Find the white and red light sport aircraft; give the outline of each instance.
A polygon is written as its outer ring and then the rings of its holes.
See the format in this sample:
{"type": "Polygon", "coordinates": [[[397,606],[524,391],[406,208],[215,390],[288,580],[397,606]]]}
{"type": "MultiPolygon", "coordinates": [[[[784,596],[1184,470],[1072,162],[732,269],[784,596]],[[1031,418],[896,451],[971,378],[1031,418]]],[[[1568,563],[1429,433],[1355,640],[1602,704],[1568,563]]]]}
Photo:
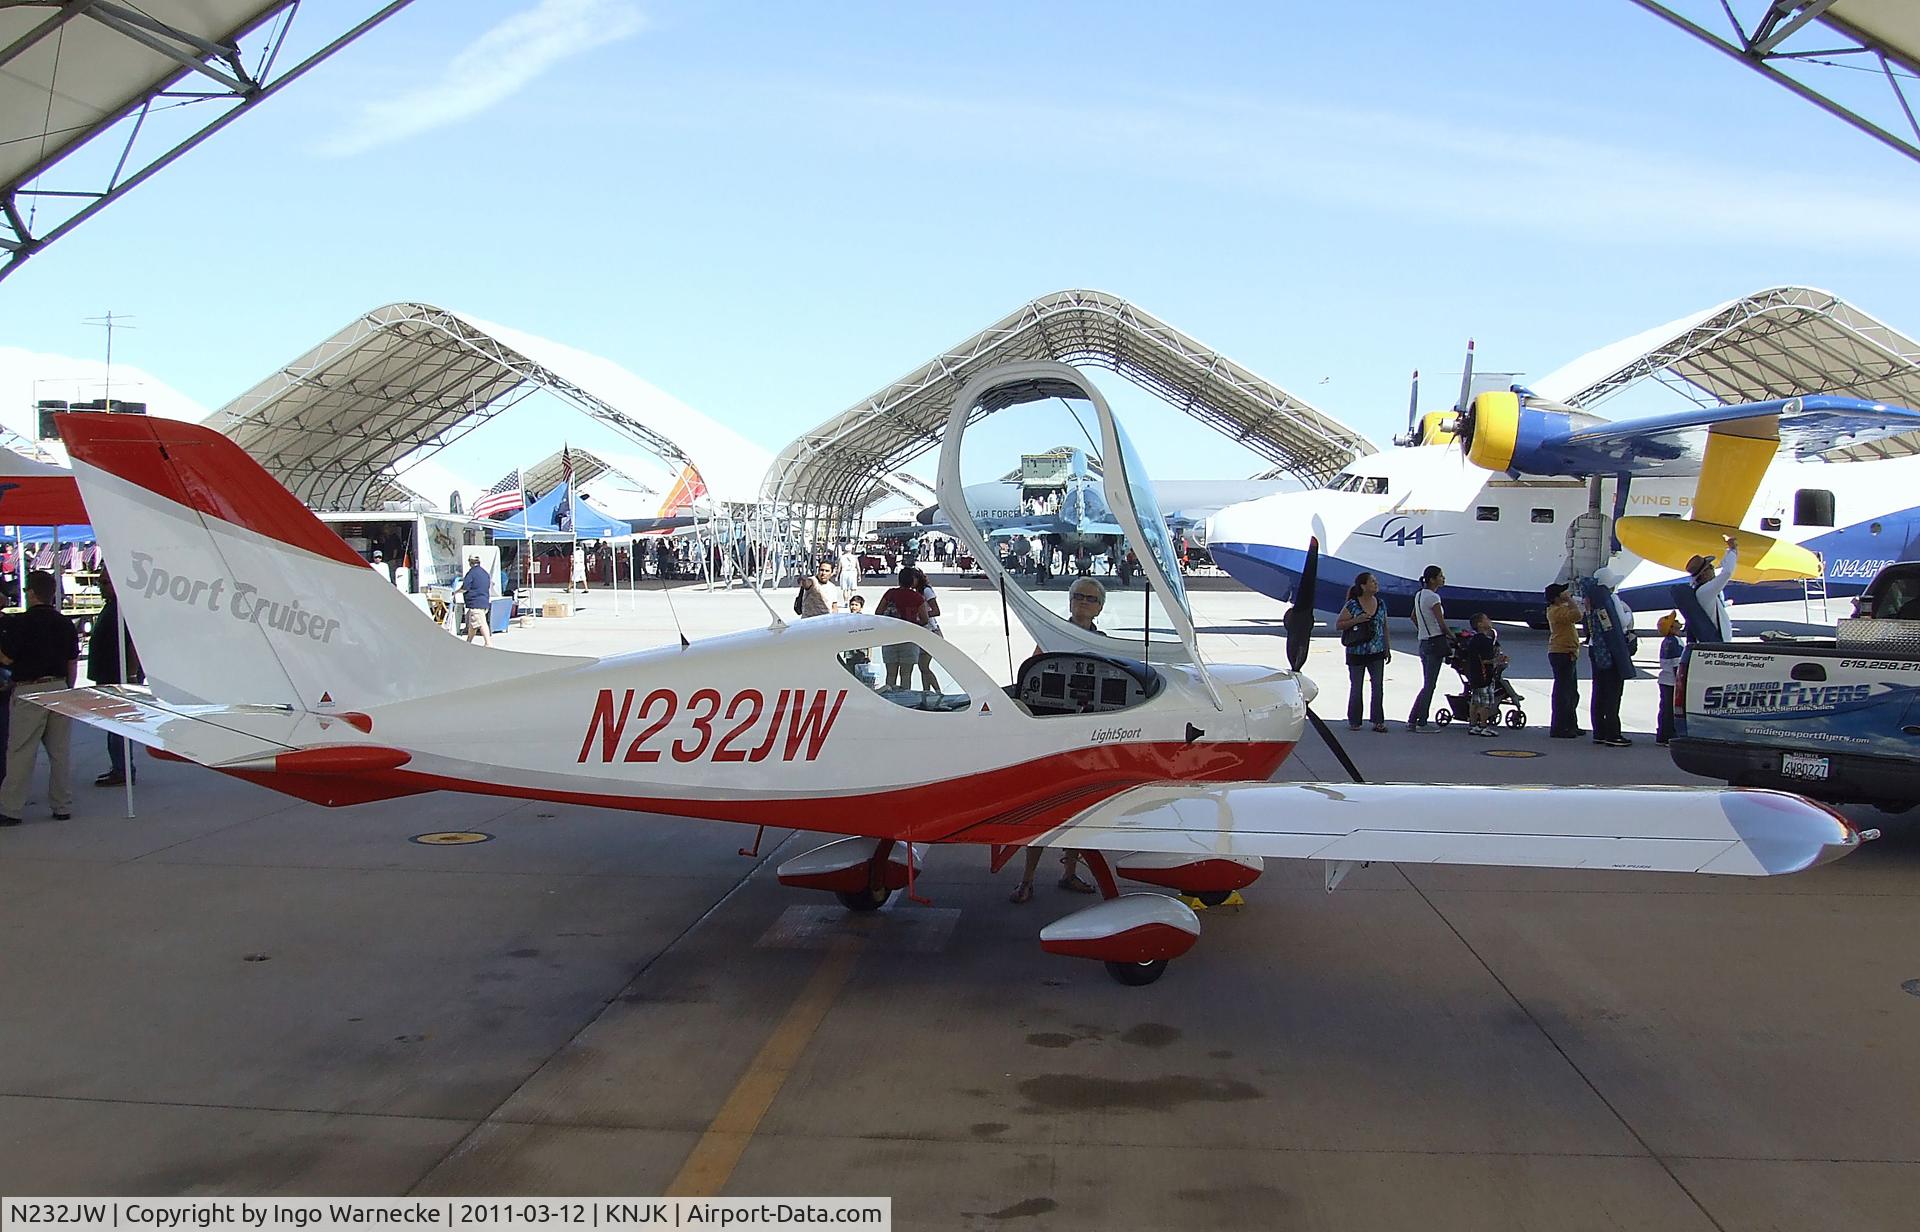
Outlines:
{"type": "MultiPolygon", "coordinates": [[[[997,868],[1025,844],[1086,849],[1105,900],[1046,926],[1040,940],[1049,952],[1103,960],[1122,983],[1147,984],[1196,941],[1199,917],[1173,894],[1117,892],[1116,876],[1216,900],[1256,879],[1267,857],[1325,860],[1329,889],[1348,869],[1371,860],[1771,875],[1803,869],[1847,854],[1863,837],[1831,811],[1790,794],[1750,789],[1589,789],[1268,782],[1302,736],[1315,687],[1300,673],[1312,613],[1290,625],[1290,670],[1203,663],[1170,545],[1139,460],[1097,389],[1067,365],[1032,362],[991,370],[969,383],[950,414],[938,488],[944,504],[964,514],[959,448],[969,423],[992,411],[1059,399],[1085,407],[1098,422],[1107,499],[1152,584],[1136,633],[1119,636],[1136,592],[1116,591],[1110,634],[1083,629],[1054,611],[1063,596],[1002,579],[1002,595],[1040,645],[1006,687],[923,627],[872,615],[831,616],[600,659],[485,650],[440,631],[230,440],[199,426],[144,417],[66,414],[59,423],[153,690],[98,686],[34,699],[176,757],[331,806],[444,789],[849,835],[781,864],[782,883],[834,892],[851,910],[873,910],[914,879],[931,844],[987,846],[997,868]],[[867,652],[889,645],[901,664],[928,650],[954,692],[871,687],[867,652]]],[[[979,527],[960,515],[953,530],[978,561],[997,568],[979,527]]]]}

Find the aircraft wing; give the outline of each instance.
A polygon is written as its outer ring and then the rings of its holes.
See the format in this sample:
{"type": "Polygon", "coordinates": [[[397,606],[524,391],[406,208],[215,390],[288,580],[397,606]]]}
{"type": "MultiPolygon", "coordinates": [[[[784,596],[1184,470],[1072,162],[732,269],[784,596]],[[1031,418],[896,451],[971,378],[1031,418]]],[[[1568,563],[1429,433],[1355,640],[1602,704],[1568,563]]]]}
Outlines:
{"type": "Polygon", "coordinates": [[[1520,468],[1528,473],[1669,475],[1699,475],[1705,466],[1707,441],[1712,434],[1778,441],[1778,448],[1805,457],[1920,429],[1920,411],[1840,396],[1815,395],[1797,398],[1692,410],[1637,420],[1584,427],[1539,441],[1520,468]]]}
{"type": "Polygon", "coordinates": [[[1858,846],[1861,837],[1835,813],[1792,794],[1766,790],[1698,788],[1588,788],[1395,784],[1338,785],[1283,782],[1210,786],[1186,783],[1152,784],[1123,793],[1034,840],[1034,844],[1198,856],[1252,856],[1343,861],[1609,869],[1763,876],[1794,872],[1838,858],[1858,846]]]}

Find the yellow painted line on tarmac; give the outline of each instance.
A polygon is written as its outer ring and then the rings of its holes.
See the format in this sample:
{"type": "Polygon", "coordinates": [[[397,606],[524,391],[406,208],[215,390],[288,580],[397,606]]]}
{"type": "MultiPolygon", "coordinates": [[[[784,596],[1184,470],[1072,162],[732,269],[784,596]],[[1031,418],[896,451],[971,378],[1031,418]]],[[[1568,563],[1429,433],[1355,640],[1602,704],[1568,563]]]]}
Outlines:
{"type": "Polygon", "coordinates": [[[739,1080],[665,1191],[665,1197],[714,1197],[724,1188],[763,1118],[851,974],[858,952],[858,941],[844,937],[835,943],[739,1080]]]}

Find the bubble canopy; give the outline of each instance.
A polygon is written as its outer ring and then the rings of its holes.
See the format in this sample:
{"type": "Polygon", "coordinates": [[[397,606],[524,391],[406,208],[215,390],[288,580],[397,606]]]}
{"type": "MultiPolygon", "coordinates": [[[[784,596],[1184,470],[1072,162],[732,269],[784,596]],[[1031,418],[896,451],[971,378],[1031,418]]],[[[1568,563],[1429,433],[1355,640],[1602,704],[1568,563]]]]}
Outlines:
{"type": "Polygon", "coordinates": [[[1037,361],[992,368],[970,380],[952,406],[943,440],[937,492],[946,520],[1042,650],[1090,652],[1172,664],[1199,664],[1193,623],[1177,555],[1143,463],[1100,392],[1079,371],[1065,364],[1037,361]],[[1010,471],[1019,488],[1017,508],[970,510],[964,481],[1010,471]]]}

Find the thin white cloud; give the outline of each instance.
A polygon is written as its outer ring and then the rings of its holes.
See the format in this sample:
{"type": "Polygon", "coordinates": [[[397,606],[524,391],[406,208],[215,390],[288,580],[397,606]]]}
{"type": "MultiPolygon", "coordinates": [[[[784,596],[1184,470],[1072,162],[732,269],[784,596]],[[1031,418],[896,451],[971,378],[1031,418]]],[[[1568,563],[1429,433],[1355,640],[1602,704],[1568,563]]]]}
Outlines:
{"type": "Polygon", "coordinates": [[[1789,251],[1856,250],[1865,243],[1903,254],[1920,253],[1920,205],[1901,195],[1743,165],[1734,154],[1695,147],[1679,151],[1646,148],[1583,133],[1592,117],[1552,115],[1507,123],[1330,103],[1274,103],[1200,94],[1176,94],[1087,103],[894,91],[786,90],[778,108],[765,108],[744,89],[735,101],[816,141],[862,150],[889,145],[903,152],[990,147],[997,161],[1043,165],[1054,179],[1121,172],[1206,186],[1232,186],[1270,198],[1559,236],[1573,240],[1724,247],[1778,246],[1789,251]]]}
{"type": "Polygon", "coordinates": [[[364,103],[346,132],[323,144],[322,153],[335,156],[355,154],[472,117],[507,100],[560,61],[637,34],[647,22],[632,0],[541,0],[537,4],[498,23],[454,56],[436,81],[394,97],[364,103]]]}

